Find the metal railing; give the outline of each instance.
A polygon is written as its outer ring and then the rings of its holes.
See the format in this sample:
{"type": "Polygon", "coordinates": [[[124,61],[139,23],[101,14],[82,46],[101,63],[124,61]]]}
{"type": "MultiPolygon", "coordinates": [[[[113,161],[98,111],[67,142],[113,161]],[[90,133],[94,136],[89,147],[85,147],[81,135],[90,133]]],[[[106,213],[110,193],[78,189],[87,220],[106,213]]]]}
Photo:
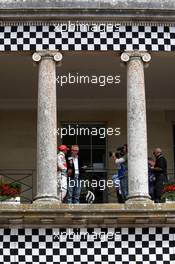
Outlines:
{"type": "Polygon", "coordinates": [[[0,175],[4,177],[3,178],[5,182],[14,183],[19,183],[21,186],[20,201],[23,203],[31,203],[33,199],[34,195],[34,191],[33,189],[34,183],[33,181],[34,177],[33,177],[35,170],[33,169],[0,169],[0,175]]]}
{"type": "Polygon", "coordinates": [[[175,181],[175,168],[173,169],[169,169],[167,172],[169,182],[170,181],[173,180],[171,181],[175,181]]]}
{"type": "MultiPolygon", "coordinates": [[[[91,191],[95,194],[96,197],[95,202],[98,203],[115,202],[116,202],[116,189],[113,187],[107,188],[107,186],[103,187],[103,183],[102,181],[104,180],[106,185],[108,180],[112,180],[112,176],[117,173],[117,170],[115,169],[111,169],[95,170],[91,169],[86,171],[83,178],[88,179],[91,183],[92,181],[92,179],[96,179],[98,182],[101,181],[101,187],[99,183],[97,188],[86,188],[91,191]]],[[[168,181],[175,181],[175,170],[173,169],[169,169],[167,172],[168,177],[168,181]]]]}
{"type": "MultiPolygon", "coordinates": [[[[34,169],[0,169],[0,176],[3,176],[5,182],[13,183],[17,183],[21,184],[21,188],[20,199],[21,203],[31,203],[34,197],[34,175],[37,171],[34,169]]],[[[98,170],[88,169],[85,174],[83,178],[91,180],[90,181],[91,183],[92,179],[95,179],[98,181],[103,180],[112,179],[112,176],[116,173],[116,169],[108,169],[98,170]]],[[[116,199],[116,195],[115,188],[112,188],[110,191],[106,188],[102,191],[98,185],[98,188],[95,188],[95,192],[97,193],[97,197],[96,202],[99,203],[107,202],[111,199],[115,201],[116,199]]],[[[175,181],[175,170],[173,169],[169,169],[168,172],[168,180],[171,181],[175,181]]]]}

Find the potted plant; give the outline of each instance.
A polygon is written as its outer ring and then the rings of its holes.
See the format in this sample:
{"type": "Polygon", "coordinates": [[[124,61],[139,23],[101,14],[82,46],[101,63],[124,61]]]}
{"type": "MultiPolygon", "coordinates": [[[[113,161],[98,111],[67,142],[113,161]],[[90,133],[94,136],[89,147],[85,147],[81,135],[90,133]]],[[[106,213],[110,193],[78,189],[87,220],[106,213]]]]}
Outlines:
{"type": "Polygon", "coordinates": [[[165,184],[164,183],[163,191],[161,196],[161,200],[162,202],[175,201],[175,182],[169,182],[165,184]]]}
{"type": "Polygon", "coordinates": [[[14,201],[18,200],[19,202],[20,198],[17,199],[15,198],[20,196],[21,188],[21,184],[17,182],[14,182],[12,183],[4,181],[4,180],[1,176],[0,185],[0,202],[7,201],[14,201]]]}

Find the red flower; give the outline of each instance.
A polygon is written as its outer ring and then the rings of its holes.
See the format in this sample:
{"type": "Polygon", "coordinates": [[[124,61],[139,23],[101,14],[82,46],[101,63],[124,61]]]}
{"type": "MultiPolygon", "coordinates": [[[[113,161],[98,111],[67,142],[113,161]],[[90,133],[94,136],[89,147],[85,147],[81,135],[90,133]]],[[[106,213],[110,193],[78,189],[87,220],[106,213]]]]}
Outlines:
{"type": "Polygon", "coordinates": [[[164,192],[170,192],[175,191],[175,185],[169,185],[164,187],[164,192]]]}
{"type": "Polygon", "coordinates": [[[19,192],[13,187],[9,184],[5,183],[3,184],[1,184],[0,187],[0,196],[17,197],[15,196],[19,195],[19,192]]]}

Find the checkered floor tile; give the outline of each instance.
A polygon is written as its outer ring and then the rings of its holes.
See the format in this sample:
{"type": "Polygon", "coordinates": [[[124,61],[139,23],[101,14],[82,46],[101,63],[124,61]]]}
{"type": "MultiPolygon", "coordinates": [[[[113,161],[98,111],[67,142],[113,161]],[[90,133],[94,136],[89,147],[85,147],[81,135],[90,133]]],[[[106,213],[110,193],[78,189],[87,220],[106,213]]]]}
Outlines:
{"type": "Polygon", "coordinates": [[[150,26],[145,25],[121,26],[120,25],[117,31],[115,25],[111,29],[107,28],[104,32],[94,31],[93,27],[89,27],[87,31],[82,31],[81,27],[78,31],[73,31],[68,28],[67,31],[59,31],[56,24],[54,25],[47,25],[39,26],[35,25],[5,26],[0,26],[0,51],[20,51],[37,50],[46,49],[53,50],[57,49],[65,51],[72,50],[78,51],[81,50],[86,50],[90,51],[99,50],[103,51],[112,50],[116,51],[125,50],[132,50],[136,49],[138,50],[161,51],[175,51],[175,26],[158,26],[154,25],[150,26]]]}
{"type": "Polygon", "coordinates": [[[65,229],[60,229],[56,228],[50,229],[46,229],[42,228],[38,229],[33,229],[28,228],[24,229],[0,229],[0,263],[7,264],[11,263],[26,264],[59,264],[57,263],[66,264],[116,264],[175,264],[175,228],[87,228],[73,229],[69,228],[65,229]]]}

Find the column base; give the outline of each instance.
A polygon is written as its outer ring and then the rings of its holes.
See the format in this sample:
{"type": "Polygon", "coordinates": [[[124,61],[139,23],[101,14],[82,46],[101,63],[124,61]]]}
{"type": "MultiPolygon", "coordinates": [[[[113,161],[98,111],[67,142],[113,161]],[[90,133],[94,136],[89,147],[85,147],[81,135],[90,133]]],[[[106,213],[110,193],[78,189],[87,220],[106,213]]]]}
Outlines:
{"type": "Polygon", "coordinates": [[[43,203],[41,202],[48,203],[60,203],[60,201],[58,197],[54,196],[37,196],[33,199],[33,203],[43,203]]]}
{"type": "Polygon", "coordinates": [[[136,195],[132,196],[129,196],[126,201],[125,203],[127,204],[142,203],[153,204],[154,202],[155,201],[151,200],[151,197],[146,195],[136,195]]]}
{"type": "Polygon", "coordinates": [[[132,196],[128,197],[127,201],[125,203],[125,209],[129,209],[138,210],[142,209],[147,210],[149,209],[154,210],[155,206],[154,201],[153,201],[149,198],[150,197],[146,195],[146,196],[141,195],[139,196],[132,196]]]}

